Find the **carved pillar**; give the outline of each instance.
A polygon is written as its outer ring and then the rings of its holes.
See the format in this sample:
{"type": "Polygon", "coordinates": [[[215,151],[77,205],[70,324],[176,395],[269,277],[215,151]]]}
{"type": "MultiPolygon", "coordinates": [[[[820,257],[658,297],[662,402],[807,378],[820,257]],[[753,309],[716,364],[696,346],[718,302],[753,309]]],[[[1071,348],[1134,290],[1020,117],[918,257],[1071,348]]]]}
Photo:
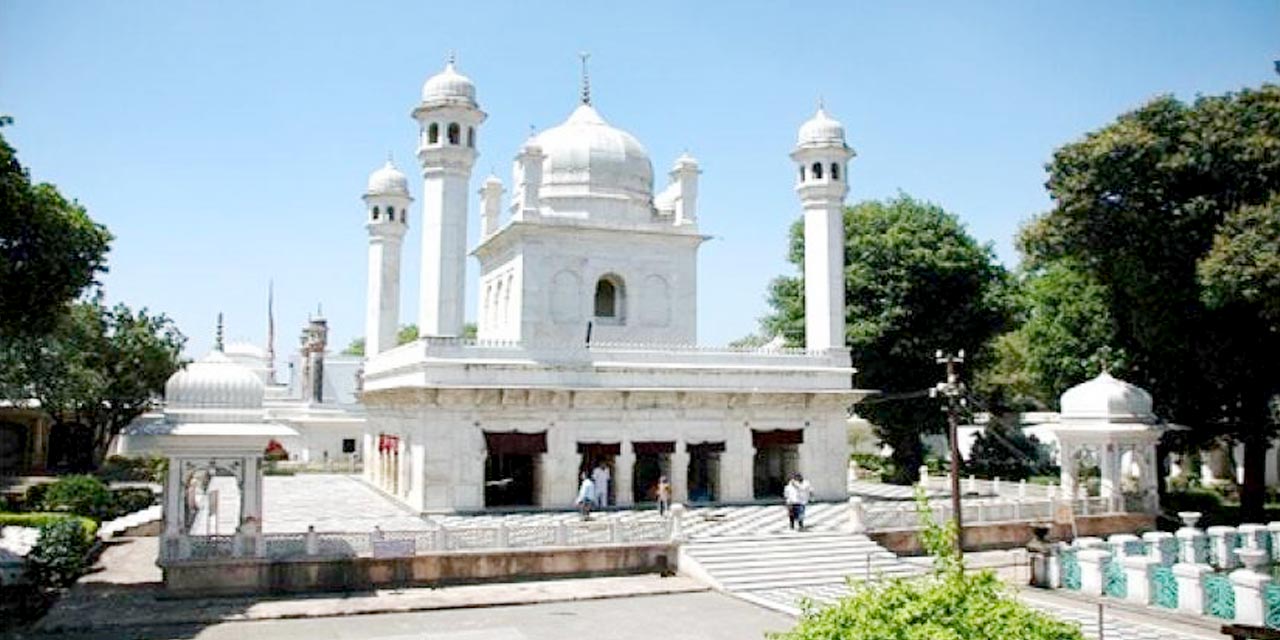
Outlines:
{"type": "Polygon", "coordinates": [[[634,503],[633,488],[633,476],[635,457],[629,443],[623,442],[620,446],[620,454],[614,459],[614,476],[612,481],[615,486],[615,498],[617,506],[630,506],[634,503]]]}
{"type": "Polygon", "coordinates": [[[1119,477],[1117,471],[1119,466],[1120,452],[1116,444],[1108,442],[1099,447],[1099,463],[1101,480],[1099,495],[1105,498],[1109,498],[1113,504],[1120,492],[1119,477]]]}
{"type": "Polygon", "coordinates": [[[688,475],[690,458],[686,443],[682,441],[677,441],[674,452],[670,455],[670,470],[669,479],[672,486],[672,502],[684,504],[688,502],[688,475]]]}
{"type": "Polygon", "coordinates": [[[1077,460],[1076,462],[1077,449],[1074,445],[1064,440],[1060,440],[1060,483],[1064,495],[1069,499],[1074,498],[1076,487],[1076,472],[1077,460]]]}

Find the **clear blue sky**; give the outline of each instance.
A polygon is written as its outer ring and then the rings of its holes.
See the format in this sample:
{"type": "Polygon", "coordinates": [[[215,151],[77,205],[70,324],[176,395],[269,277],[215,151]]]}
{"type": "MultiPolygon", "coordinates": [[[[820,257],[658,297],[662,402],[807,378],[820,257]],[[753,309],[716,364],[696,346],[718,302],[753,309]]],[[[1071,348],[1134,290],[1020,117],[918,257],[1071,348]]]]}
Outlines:
{"type": "MultiPolygon", "coordinates": [[[[191,356],[209,348],[215,313],[226,312],[229,337],[264,342],[267,280],[275,280],[278,354],[292,351],[307,315],[322,303],[338,349],[363,332],[366,235],[361,195],[367,175],[391,152],[412,177],[415,125],[409,116],[424,80],[439,70],[449,49],[457,50],[460,70],[474,79],[489,119],[481,131],[474,189],[491,168],[509,184],[511,158],[532,124],[542,130],[566,118],[578,98],[578,50],[590,50],[594,103],[608,121],[635,134],[649,149],[660,184],[674,157],[686,148],[701,161],[700,225],[713,238],[700,252],[699,341],[719,345],[755,330],[769,279],[792,268],[785,262],[787,225],[799,215],[789,154],[797,126],[810,116],[820,94],[859,154],[850,167],[851,202],[903,192],[938,203],[956,214],[1011,267],[1018,259],[1011,242],[1019,223],[1048,208],[1043,166],[1054,149],[1162,92],[1188,98],[1277,81],[1272,61],[1280,56],[1280,3],[1272,2],[518,2],[60,2],[0,1],[0,110],[17,120],[3,131],[37,180],[54,182],[115,234],[105,281],[108,298],[169,313],[189,336],[191,356]]],[[[403,318],[416,318],[418,231],[414,228],[406,245],[403,318]]],[[[467,315],[474,318],[474,262],[467,315]]],[[[478,218],[473,195],[471,243],[478,218]]]]}

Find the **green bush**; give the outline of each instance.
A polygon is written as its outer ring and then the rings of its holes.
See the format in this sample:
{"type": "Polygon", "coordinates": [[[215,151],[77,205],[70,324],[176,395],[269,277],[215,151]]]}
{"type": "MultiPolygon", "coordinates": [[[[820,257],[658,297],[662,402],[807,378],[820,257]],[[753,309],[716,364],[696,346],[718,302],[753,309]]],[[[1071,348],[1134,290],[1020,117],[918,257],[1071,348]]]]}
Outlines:
{"type": "Polygon", "coordinates": [[[106,482],[150,482],[163,484],[168,462],[164,457],[152,456],[122,456],[116,455],[108,457],[98,469],[96,475],[106,482]]]}
{"type": "Polygon", "coordinates": [[[851,457],[860,470],[873,474],[880,477],[884,477],[890,470],[892,464],[891,459],[874,454],[862,453],[853,453],[851,457]]]}
{"type": "Polygon", "coordinates": [[[70,519],[78,521],[85,533],[87,543],[91,544],[99,526],[97,521],[88,517],[71,515],[60,513],[34,512],[26,513],[0,513],[0,526],[14,526],[40,528],[57,521],[70,519]]]}
{"type": "Polygon", "coordinates": [[[103,519],[116,518],[149,508],[155,504],[157,496],[151,489],[140,487],[111,489],[111,506],[108,513],[103,519]]]}
{"type": "MultiPolygon", "coordinates": [[[[792,630],[767,636],[776,640],[965,640],[1006,638],[1022,640],[1083,640],[1084,636],[1076,626],[1035,610],[1018,601],[1007,587],[990,570],[966,575],[962,560],[954,545],[956,537],[954,525],[940,526],[922,509],[922,540],[934,557],[934,570],[929,576],[913,579],[901,578],[875,583],[851,584],[852,593],[832,606],[818,609],[806,603],[800,623],[792,630]]],[[[927,507],[921,492],[919,502],[927,507]]]]}
{"type": "Polygon", "coordinates": [[[44,498],[49,488],[48,482],[30,485],[23,495],[21,511],[37,511],[43,508],[44,498]]]}
{"type": "Polygon", "coordinates": [[[43,498],[43,509],[51,511],[63,511],[85,516],[100,518],[110,514],[112,506],[112,495],[106,484],[96,477],[89,475],[72,475],[62,477],[50,485],[43,498]]]}
{"type": "Polygon", "coordinates": [[[39,537],[35,546],[26,557],[28,575],[36,585],[49,588],[69,585],[84,572],[87,562],[86,557],[92,543],[87,539],[86,530],[79,519],[65,517],[42,525],[39,537]]]}

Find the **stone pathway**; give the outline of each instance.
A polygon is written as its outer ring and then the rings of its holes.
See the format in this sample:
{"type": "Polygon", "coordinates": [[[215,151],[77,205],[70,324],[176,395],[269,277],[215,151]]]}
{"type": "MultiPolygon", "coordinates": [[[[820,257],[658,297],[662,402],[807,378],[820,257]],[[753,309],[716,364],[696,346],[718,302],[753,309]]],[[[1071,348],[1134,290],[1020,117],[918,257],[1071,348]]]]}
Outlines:
{"type": "Polygon", "coordinates": [[[317,532],[368,532],[377,526],[387,531],[416,531],[431,528],[429,523],[363,482],[356,476],[332,474],[300,474],[292,476],[268,476],[264,478],[263,528],[265,533],[290,533],[305,532],[309,525],[315,525],[317,532]]]}

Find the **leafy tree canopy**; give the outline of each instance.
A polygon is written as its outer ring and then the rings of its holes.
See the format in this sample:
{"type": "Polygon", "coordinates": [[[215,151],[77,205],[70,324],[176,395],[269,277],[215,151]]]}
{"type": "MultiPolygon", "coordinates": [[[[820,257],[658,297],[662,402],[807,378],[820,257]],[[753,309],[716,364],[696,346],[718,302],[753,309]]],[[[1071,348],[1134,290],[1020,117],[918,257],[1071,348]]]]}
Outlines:
{"type": "Polygon", "coordinates": [[[1270,85],[1186,103],[1163,96],[1056,151],[1047,171],[1054,208],[1023,230],[1020,241],[1029,269],[1042,270],[1063,259],[1100,286],[1112,324],[1114,346],[1123,350],[1130,379],[1153,392],[1162,418],[1192,426],[1201,441],[1224,434],[1246,442],[1243,505],[1246,517],[1261,507],[1266,442],[1277,427],[1268,409],[1280,386],[1273,367],[1280,353],[1280,336],[1275,319],[1276,196],[1280,189],[1280,86],[1270,85]]]}
{"type": "MultiPolygon", "coordinates": [[[[28,171],[18,160],[15,151],[0,134],[0,339],[12,336],[41,334],[50,330],[56,319],[85,288],[95,283],[96,274],[106,271],[105,258],[112,237],[105,227],[92,221],[82,206],[66,199],[51,184],[32,184],[28,171]]],[[[11,123],[11,119],[0,115],[0,127],[11,123]]]]}
{"type": "Polygon", "coordinates": [[[102,462],[112,437],[136,418],[146,412],[163,392],[166,380],[181,366],[180,355],[186,339],[169,318],[142,310],[135,312],[122,304],[107,308],[99,297],[74,304],[67,314],[57,319],[49,334],[0,341],[0,398],[14,402],[34,401],[59,424],[87,426],[92,435],[93,465],[102,462]]]}
{"type": "MultiPolygon", "coordinates": [[[[860,376],[859,385],[889,393],[920,392],[919,397],[889,401],[869,400],[858,406],[858,413],[875,425],[881,440],[893,447],[900,480],[909,481],[922,460],[920,434],[940,431],[945,423],[937,401],[924,396],[923,391],[935,385],[943,374],[933,359],[936,350],[967,351],[971,362],[983,360],[986,343],[1006,328],[1011,318],[1007,272],[996,262],[992,249],[975,242],[956,217],[937,206],[902,195],[882,202],[868,200],[845,211],[847,341],[860,376]]],[[[804,344],[803,277],[783,276],[772,282],[769,299],[774,311],[761,322],[766,333],[784,336],[791,344],[804,344]]],[[[789,261],[803,269],[803,221],[792,226],[789,261]]]]}

